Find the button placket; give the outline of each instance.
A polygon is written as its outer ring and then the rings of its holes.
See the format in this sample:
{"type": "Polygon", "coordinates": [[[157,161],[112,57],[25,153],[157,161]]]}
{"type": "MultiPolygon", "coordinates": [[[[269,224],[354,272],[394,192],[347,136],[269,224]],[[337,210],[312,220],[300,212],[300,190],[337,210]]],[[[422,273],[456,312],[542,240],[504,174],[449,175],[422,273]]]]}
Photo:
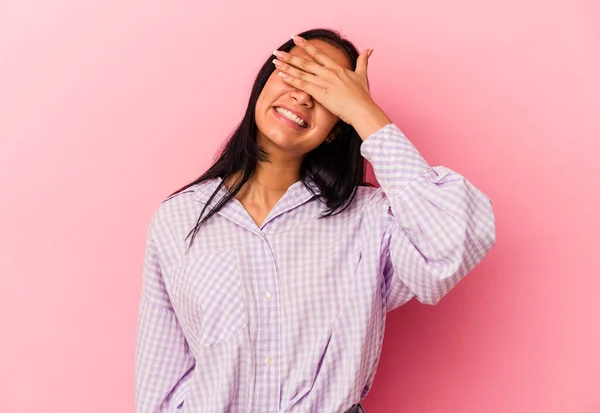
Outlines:
{"type": "Polygon", "coordinates": [[[256,402],[253,410],[277,412],[279,400],[278,390],[279,386],[279,367],[278,358],[280,330],[280,312],[276,295],[278,291],[277,269],[270,245],[265,238],[263,248],[257,251],[256,266],[255,270],[257,275],[256,279],[258,289],[257,293],[258,326],[256,338],[257,366],[257,376],[261,379],[256,384],[253,397],[256,402]]]}

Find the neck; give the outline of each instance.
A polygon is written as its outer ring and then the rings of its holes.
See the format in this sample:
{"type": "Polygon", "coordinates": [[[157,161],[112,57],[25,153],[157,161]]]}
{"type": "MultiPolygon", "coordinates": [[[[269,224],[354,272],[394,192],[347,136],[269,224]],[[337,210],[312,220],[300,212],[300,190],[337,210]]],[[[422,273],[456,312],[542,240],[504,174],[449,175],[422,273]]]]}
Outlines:
{"type": "MultiPolygon", "coordinates": [[[[277,162],[265,163],[259,162],[253,176],[241,189],[236,196],[237,199],[243,202],[267,208],[273,206],[285,193],[290,186],[299,181],[299,171],[300,165],[297,163],[275,163],[277,162]]],[[[231,185],[225,184],[229,189],[241,174],[239,173],[234,176],[231,185]]]]}

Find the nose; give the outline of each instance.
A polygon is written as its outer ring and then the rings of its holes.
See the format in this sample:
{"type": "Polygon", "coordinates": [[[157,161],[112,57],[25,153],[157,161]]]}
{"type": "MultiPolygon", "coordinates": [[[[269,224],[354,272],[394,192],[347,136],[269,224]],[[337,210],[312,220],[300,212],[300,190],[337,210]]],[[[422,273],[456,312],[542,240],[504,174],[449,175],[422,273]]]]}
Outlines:
{"type": "Polygon", "coordinates": [[[313,99],[311,95],[299,89],[294,89],[291,93],[292,98],[293,98],[301,105],[305,106],[309,108],[312,108],[313,104],[313,99]]]}

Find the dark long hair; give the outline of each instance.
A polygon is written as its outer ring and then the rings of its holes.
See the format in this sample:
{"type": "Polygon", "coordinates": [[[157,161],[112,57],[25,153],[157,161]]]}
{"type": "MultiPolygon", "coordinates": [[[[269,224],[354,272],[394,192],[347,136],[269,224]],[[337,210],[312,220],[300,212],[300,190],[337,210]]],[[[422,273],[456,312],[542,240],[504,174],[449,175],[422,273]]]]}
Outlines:
{"type": "MultiPolygon", "coordinates": [[[[300,178],[306,187],[327,207],[319,219],[340,213],[349,206],[355,195],[358,186],[374,186],[364,181],[366,163],[360,152],[361,138],[351,125],[339,120],[335,127],[336,135],[332,143],[323,143],[305,155],[300,168],[300,178]],[[320,194],[316,194],[305,181],[308,176],[319,187],[320,194]]],[[[201,225],[234,197],[248,180],[253,176],[258,162],[268,162],[267,153],[256,143],[257,129],[255,118],[256,102],[264,86],[275,68],[272,62],[273,56],[269,56],[258,73],[252,89],[245,115],[226,143],[220,149],[218,158],[210,168],[197,179],[174,192],[170,197],[198,183],[219,177],[223,180],[210,197],[202,210],[195,226],[186,237],[192,236],[190,247],[201,225]],[[236,175],[240,175],[226,195],[222,197],[203,219],[204,212],[222,186],[236,175]]],[[[350,62],[352,70],[356,70],[356,63],[359,53],[354,45],[350,41],[343,39],[337,31],[328,29],[313,29],[298,34],[305,39],[318,39],[332,44],[345,52],[350,62]]],[[[295,45],[291,38],[277,49],[289,52],[295,45]]]]}

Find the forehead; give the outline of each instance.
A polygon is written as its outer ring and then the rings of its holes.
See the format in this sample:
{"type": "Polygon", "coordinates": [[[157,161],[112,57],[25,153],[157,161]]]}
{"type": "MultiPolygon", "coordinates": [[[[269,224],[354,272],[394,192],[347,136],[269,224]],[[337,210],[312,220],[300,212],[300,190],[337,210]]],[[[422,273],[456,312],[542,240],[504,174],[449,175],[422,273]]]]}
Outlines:
{"type": "MultiPolygon", "coordinates": [[[[324,54],[336,61],[339,65],[347,68],[351,69],[350,65],[349,60],[344,51],[333,45],[324,41],[316,39],[311,39],[307,41],[312,45],[322,50],[324,54]]],[[[288,52],[292,55],[304,58],[315,62],[314,58],[310,55],[303,49],[297,46],[295,46],[288,52]]]]}

